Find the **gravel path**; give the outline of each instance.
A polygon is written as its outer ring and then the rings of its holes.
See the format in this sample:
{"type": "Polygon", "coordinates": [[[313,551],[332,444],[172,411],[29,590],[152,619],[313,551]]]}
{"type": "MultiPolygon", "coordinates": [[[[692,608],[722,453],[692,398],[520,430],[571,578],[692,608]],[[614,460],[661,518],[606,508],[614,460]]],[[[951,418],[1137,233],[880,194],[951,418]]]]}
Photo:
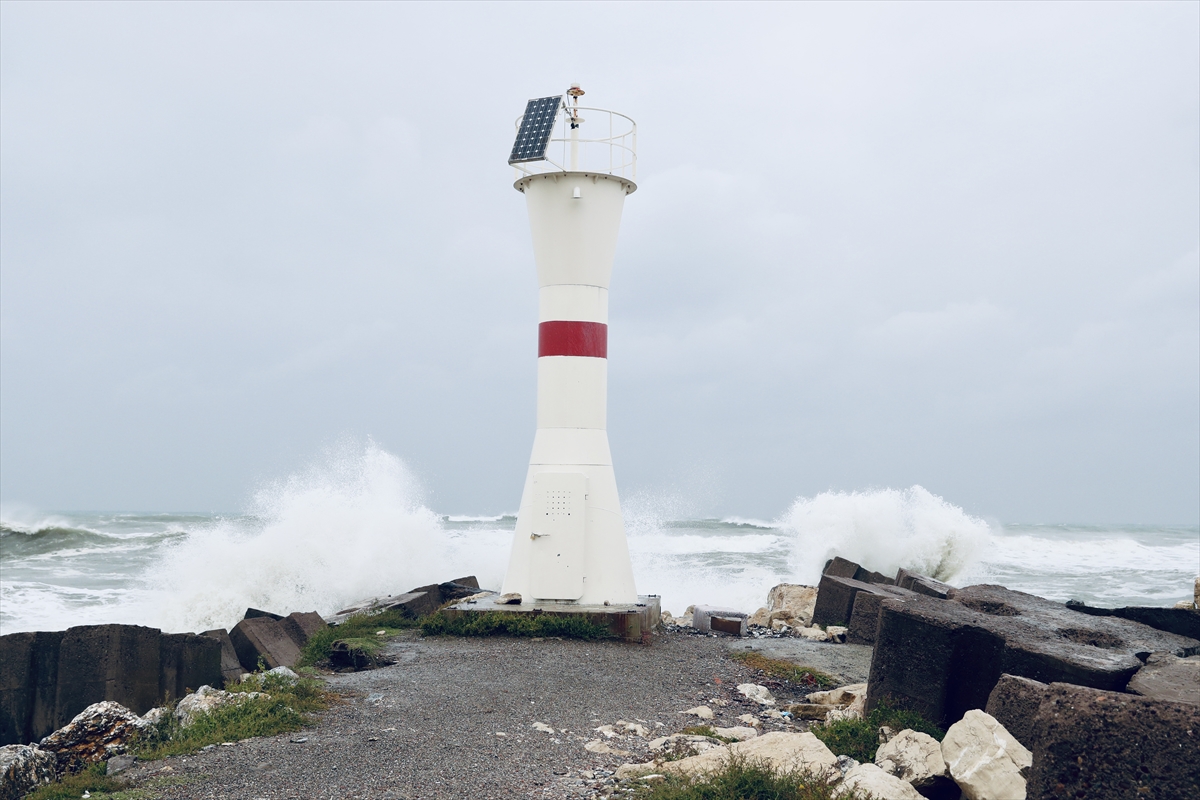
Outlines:
{"type": "MultiPolygon", "coordinates": [[[[727,642],[705,636],[674,634],[655,636],[652,646],[555,640],[423,638],[408,632],[388,645],[396,665],[371,671],[331,676],[329,684],[344,700],[323,714],[314,728],[294,734],[243,742],[188,756],[139,765],[127,773],[138,783],[168,776],[180,784],[162,789],[164,800],[180,798],[374,798],[504,800],[519,798],[572,798],[594,795],[618,764],[647,760],[647,740],[632,734],[608,739],[593,729],[619,720],[642,723],[657,737],[700,721],[678,712],[704,703],[714,708],[717,726],[737,726],[737,716],[762,710],[736,693],[736,684],[756,680],[753,673],[728,657],[727,642]],[[589,752],[583,745],[596,739],[633,756],[589,752]],[[534,729],[534,722],[554,727],[554,734],[534,729]]],[[[803,699],[776,684],[760,680],[773,688],[782,704],[803,699]]],[[[766,729],[793,729],[790,722],[767,720],[766,729]]]]}

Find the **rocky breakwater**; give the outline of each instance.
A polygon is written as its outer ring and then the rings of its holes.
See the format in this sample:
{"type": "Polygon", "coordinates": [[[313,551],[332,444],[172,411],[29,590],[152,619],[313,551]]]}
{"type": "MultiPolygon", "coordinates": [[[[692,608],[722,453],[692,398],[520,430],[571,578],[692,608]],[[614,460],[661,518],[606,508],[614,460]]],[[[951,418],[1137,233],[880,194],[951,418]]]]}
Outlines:
{"type": "Polygon", "coordinates": [[[222,680],[222,644],[209,637],[189,633],[171,634],[153,628],[129,625],[76,626],[65,631],[13,633],[0,637],[0,745],[21,744],[36,741],[64,725],[89,706],[100,701],[113,701],[140,714],[163,702],[183,697],[189,689],[206,683],[219,685],[222,680]]]}
{"type": "MultiPolygon", "coordinates": [[[[996,796],[1051,798],[1200,797],[1200,759],[1195,757],[1200,726],[1200,615],[1194,603],[1168,608],[1093,609],[1078,603],[1059,603],[991,584],[957,588],[903,570],[893,579],[868,573],[856,565],[835,559],[822,577],[814,610],[814,624],[847,624],[849,641],[873,644],[866,711],[883,703],[911,710],[950,730],[988,710],[1031,753],[1030,762],[1019,768],[1022,778],[996,796]]],[[[962,783],[965,797],[983,797],[962,783]]]]}

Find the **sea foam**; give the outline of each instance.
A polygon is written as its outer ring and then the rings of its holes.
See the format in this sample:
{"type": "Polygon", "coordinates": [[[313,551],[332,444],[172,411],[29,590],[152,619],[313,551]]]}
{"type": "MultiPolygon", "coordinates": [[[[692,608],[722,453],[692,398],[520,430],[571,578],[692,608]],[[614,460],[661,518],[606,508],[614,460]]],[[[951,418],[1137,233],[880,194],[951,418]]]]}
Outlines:
{"type": "Polygon", "coordinates": [[[989,524],[917,485],[903,490],[889,489],[855,492],[826,492],[811,498],[798,498],[778,523],[793,532],[792,555],[793,575],[798,582],[811,584],[818,580],[826,559],[840,555],[869,569],[891,576],[901,567],[948,582],[970,565],[991,534],[989,524]]]}
{"type": "Polygon", "coordinates": [[[486,584],[499,584],[510,540],[445,530],[438,515],[423,505],[420,483],[400,459],[369,442],[363,447],[345,442],[302,471],[267,486],[255,495],[251,510],[255,525],[242,521],[217,524],[170,548],[149,578],[163,604],[158,624],[170,630],[231,627],[250,606],[273,611],[315,610],[327,615],[362,597],[402,593],[415,586],[475,573],[486,584]]]}

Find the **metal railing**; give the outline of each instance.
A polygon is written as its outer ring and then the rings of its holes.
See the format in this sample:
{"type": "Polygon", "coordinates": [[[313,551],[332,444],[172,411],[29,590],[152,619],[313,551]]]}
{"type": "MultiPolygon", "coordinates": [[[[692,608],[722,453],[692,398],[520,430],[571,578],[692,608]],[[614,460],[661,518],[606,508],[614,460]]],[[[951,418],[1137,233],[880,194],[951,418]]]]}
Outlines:
{"type": "MultiPolygon", "coordinates": [[[[636,157],[637,135],[636,123],[628,116],[609,110],[591,107],[573,106],[564,103],[558,113],[544,160],[513,164],[518,179],[527,175],[561,171],[604,173],[636,181],[636,157]]],[[[524,114],[516,119],[515,127],[519,131],[524,114]]]]}

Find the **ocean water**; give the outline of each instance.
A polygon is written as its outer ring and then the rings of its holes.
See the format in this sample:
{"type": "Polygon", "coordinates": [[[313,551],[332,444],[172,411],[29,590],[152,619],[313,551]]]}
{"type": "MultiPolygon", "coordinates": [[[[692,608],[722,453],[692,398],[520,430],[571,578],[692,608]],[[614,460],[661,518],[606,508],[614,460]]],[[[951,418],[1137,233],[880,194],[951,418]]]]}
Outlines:
{"type": "MultiPolygon", "coordinates": [[[[399,458],[372,445],[348,449],[261,489],[243,513],[227,515],[174,513],[51,513],[6,507],[0,515],[0,633],[112,622],[144,624],[176,632],[234,626],[248,606],[278,611],[315,610],[327,614],[363,597],[402,592],[414,586],[474,573],[484,587],[500,587],[515,523],[514,513],[478,518],[439,513],[423,505],[420,483],[399,458]]],[[[1057,600],[1077,599],[1094,605],[1167,605],[1191,597],[1193,580],[1200,568],[1200,529],[1194,526],[1044,525],[987,522],[919,487],[799,497],[779,519],[678,519],[671,502],[642,494],[625,500],[624,511],[639,592],[661,595],[664,608],[678,614],[691,604],[714,604],[752,611],[764,604],[768,588],[782,582],[814,584],[826,559],[838,554],[885,574],[904,567],[959,585],[997,583],[1057,600]]]]}

